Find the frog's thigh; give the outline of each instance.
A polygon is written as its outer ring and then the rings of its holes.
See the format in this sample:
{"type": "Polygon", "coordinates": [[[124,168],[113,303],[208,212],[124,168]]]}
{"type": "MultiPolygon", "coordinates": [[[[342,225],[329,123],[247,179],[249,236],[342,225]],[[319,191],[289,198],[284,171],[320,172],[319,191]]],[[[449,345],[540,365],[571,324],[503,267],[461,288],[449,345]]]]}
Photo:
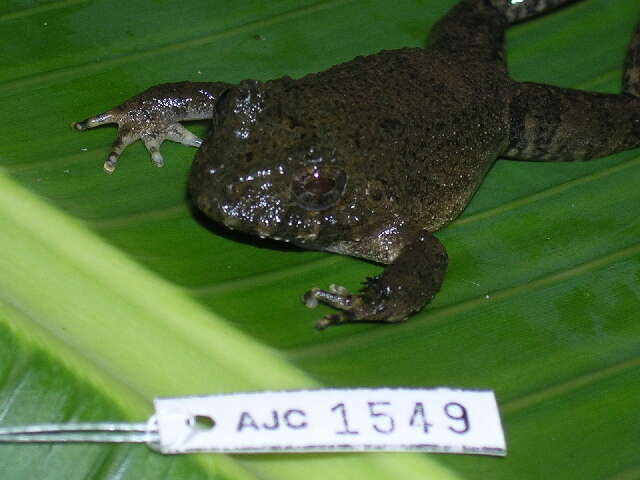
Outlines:
{"type": "Polygon", "coordinates": [[[433,234],[425,230],[418,233],[414,241],[405,246],[397,257],[383,272],[380,276],[371,281],[363,291],[363,296],[370,296],[376,301],[380,301],[385,307],[384,315],[390,320],[403,320],[410,314],[419,310],[432,299],[440,289],[448,264],[446,249],[433,234]]]}
{"type": "Polygon", "coordinates": [[[461,57],[468,63],[468,59],[478,60],[506,70],[504,62],[504,33],[509,23],[503,15],[484,0],[463,0],[457,4],[441,19],[432,28],[428,38],[428,48],[440,52],[450,58],[461,57]]]}
{"type": "Polygon", "coordinates": [[[490,3],[506,17],[511,24],[535,16],[539,15],[559,7],[577,1],[575,0],[520,0],[516,1],[510,0],[490,0],[490,3]]]}
{"type": "Polygon", "coordinates": [[[640,21],[635,30],[630,44],[628,50],[625,62],[625,66],[623,82],[623,91],[636,96],[640,96],[640,21]]]}
{"type": "Polygon", "coordinates": [[[559,88],[553,86],[530,83],[517,84],[517,92],[510,105],[510,143],[504,155],[513,159],[551,161],[582,161],[605,156],[628,149],[640,146],[640,99],[628,94],[613,95],[559,88]]]}
{"type": "Polygon", "coordinates": [[[576,0],[501,0],[461,0],[439,21],[434,25],[429,36],[429,47],[436,50],[445,52],[448,56],[463,56],[467,59],[473,58],[489,64],[504,68],[504,56],[503,51],[504,31],[510,24],[542,14],[550,10],[576,0]]]}

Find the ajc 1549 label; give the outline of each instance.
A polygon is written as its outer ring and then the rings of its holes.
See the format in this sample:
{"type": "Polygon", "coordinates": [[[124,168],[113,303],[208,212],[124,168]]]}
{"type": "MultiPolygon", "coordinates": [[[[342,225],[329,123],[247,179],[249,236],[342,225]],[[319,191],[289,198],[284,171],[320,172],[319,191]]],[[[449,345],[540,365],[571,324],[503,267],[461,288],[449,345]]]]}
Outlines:
{"type": "MultiPolygon", "coordinates": [[[[390,401],[368,401],[367,406],[369,421],[367,425],[355,425],[344,402],[337,403],[329,410],[339,416],[339,426],[334,433],[338,435],[359,435],[362,428],[367,428],[381,434],[392,434],[396,429],[397,423],[404,421],[411,427],[418,428],[427,435],[433,424],[428,421],[428,410],[423,402],[416,402],[410,412],[400,412],[400,418],[396,418],[390,401]]],[[[241,411],[236,430],[240,432],[255,431],[275,431],[281,429],[288,429],[297,430],[310,428],[307,412],[302,408],[291,408],[280,410],[271,410],[266,419],[254,412],[248,411],[241,411]]],[[[463,434],[469,432],[471,425],[467,409],[459,402],[448,402],[442,407],[445,415],[451,422],[446,426],[452,433],[463,434]]]]}
{"type": "Polygon", "coordinates": [[[360,388],[240,393],[198,397],[160,398],[155,401],[156,415],[161,441],[160,449],[166,453],[179,453],[191,451],[241,452],[304,451],[414,450],[505,455],[506,449],[497,404],[493,392],[484,390],[388,388],[378,389],[360,388]]]}

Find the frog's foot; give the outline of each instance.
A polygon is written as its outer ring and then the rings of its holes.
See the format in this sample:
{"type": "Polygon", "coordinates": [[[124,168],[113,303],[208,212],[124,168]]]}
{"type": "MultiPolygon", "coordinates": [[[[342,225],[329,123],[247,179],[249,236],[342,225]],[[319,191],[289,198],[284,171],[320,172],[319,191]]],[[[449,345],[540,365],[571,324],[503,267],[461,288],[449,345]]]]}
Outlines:
{"type": "Polygon", "coordinates": [[[349,290],[342,286],[331,284],[328,290],[313,288],[306,292],[302,299],[304,304],[310,308],[315,308],[320,302],[342,311],[327,315],[315,322],[314,326],[318,329],[324,329],[332,325],[367,321],[392,323],[404,320],[406,315],[400,317],[394,316],[388,316],[384,314],[385,307],[384,302],[376,301],[364,292],[360,294],[351,294],[349,290]]]}
{"type": "Polygon", "coordinates": [[[126,147],[137,140],[142,140],[151,156],[152,164],[157,167],[162,167],[164,163],[160,150],[161,143],[165,140],[170,140],[189,146],[199,147],[203,141],[177,122],[165,124],[146,115],[139,115],[139,111],[123,109],[117,106],[116,108],[73,124],[73,128],[82,131],[102,125],[109,124],[118,124],[118,133],[105,162],[103,167],[106,173],[112,173],[116,168],[118,159],[126,147]]]}
{"type": "Polygon", "coordinates": [[[426,305],[440,289],[447,268],[447,257],[446,250],[435,236],[426,230],[422,230],[405,246],[400,253],[385,269],[380,275],[366,279],[361,290],[356,294],[350,293],[346,288],[336,285],[331,285],[328,290],[313,288],[304,295],[303,302],[312,309],[320,302],[336,308],[339,312],[328,315],[316,322],[316,328],[323,329],[329,326],[355,322],[376,322],[393,323],[403,321],[426,305]]]}

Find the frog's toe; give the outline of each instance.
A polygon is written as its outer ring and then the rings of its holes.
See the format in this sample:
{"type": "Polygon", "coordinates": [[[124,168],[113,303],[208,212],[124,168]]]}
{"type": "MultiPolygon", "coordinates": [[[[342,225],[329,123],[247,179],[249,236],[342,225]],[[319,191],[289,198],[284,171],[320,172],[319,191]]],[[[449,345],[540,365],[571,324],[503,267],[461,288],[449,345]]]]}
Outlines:
{"type": "Polygon", "coordinates": [[[118,131],[118,135],[112,145],[110,153],[108,155],[106,160],[103,165],[104,171],[109,174],[113,173],[117,165],[120,156],[126,147],[141,137],[131,129],[126,127],[121,127],[118,131]]]}
{"type": "Polygon", "coordinates": [[[184,127],[180,123],[162,124],[157,121],[144,121],[126,109],[116,108],[75,123],[72,125],[74,129],[82,131],[102,125],[114,123],[118,125],[118,133],[103,167],[106,173],[113,173],[117,165],[119,157],[130,144],[141,138],[150,155],[153,165],[160,168],[165,164],[160,151],[160,145],[166,140],[178,142],[188,146],[200,147],[203,141],[184,127]]]}
{"type": "Polygon", "coordinates": [[[117,165],[118,156],[115,152],[111,152],[108,156],[103,165],[103,168],[105,172],[109,174],[113,173],[117,165]]]}
{"type": "Polygon", "coordinates": [[[339,310],[339,312],[327,315],[315,322],[314,326],[318,329],[324,329],[332,325],[337,325],[368,320],[370,316],[370,307],[362,296],[353,294],[343,286],[333,284],[326,290],[317,288],[313,288],[306,292],[302,299],[306,306],[310,308],[315,308],[320,302],[339,310]]]}
{"type": "Polygon", "coordinates": [[[181,143],[187,146],[200,147],[204,141],[202,139],[195,135],[179,123],[175,123],[168,126],[166,130],[166,139],[176,142],[181,143]]]}
{"type": "Polygon", "coordinates": [[[146,132],[142,132],[141,137],[145,146],[151,157],[152,164],[157,167],[164,167],[164,161],[160,151],[160,146],[165,140],[169,140],[189,146],[199,147],[202,143],[202,140],[178,123],[174,123],[169,125],[160,131],[146,132]]]}
{"type": "Polygon", "coordinates": [[[113,111],[107,111],[95,116],[90,117],[72,124],[72,127],[77,130],[82,131],[102,125],[114,123],[118,123],[118,119],[113,111]]]}
{"type": "Polygon", "coordinates": [[[308,308],[315,308],[320,302],[340,311],[325,316],[315,323],[316,329],[323,329],[333,325],[338,325],[347,323],[370,322],[396,323],[405,320],[409,314],[402,309],[397,309],[395,305],[389,304],[388,299],[374,295],[366,289],[357,294],[352,294],[347,288],[333,284],[326,290],[313,288],[306,292],[302,300],[308,308]]]}
{"type": "Polygon", "coordinates": [[[162,139],[158,136],[154,135],[152,136],[147,136],[143,137],[143,142],[145,146],[151,157],[152,164],[157,167],[164,167],[164,161],[162,156],[160,152],[160,146],[162,139]]]}
{"type": "Polygon", "coordinates": [[[313,288],[306,292],[303,298],[303,303],[310,308],[315,308],[318,304],[320,302],[341,310],[347,310],[351,308],[352,296],[350,292],[346,288],[332,284],[328,290],[329,291],[317,288],[313,288]]]}
{"type": "Polygon", "coordinates": [[[338,313],[330,314],[325,316],[318,320],[314,323],[314,327],[319,330],[325,329],[333,325],[338,325],[353,322],[355,317],[349,312],[340,312],[338,313]]]}

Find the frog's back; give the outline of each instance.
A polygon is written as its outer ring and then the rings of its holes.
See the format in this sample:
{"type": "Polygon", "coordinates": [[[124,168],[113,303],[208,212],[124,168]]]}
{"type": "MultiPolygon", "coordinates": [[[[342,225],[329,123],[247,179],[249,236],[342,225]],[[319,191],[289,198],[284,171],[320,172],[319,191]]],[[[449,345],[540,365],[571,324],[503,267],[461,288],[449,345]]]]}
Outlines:
{"type": "Polygon", "coordinates": [[[350,144],[357,154],[348,159],[351,175],[361,172],[381,182],[391,189],[405,217],[432,231],[446,224],[462,211],[493,161],[504,148],[508,133],[507,122],[508,80],[504,72],[472,59],[465,62],[421,48],[406,48],[358,58],[325,71],[286,84],[286,98],[296,98],[294,104],[305,106],[297,111],[297,121],[314,124],[318,132],[326,133],[336,145],[350,144]]]}

